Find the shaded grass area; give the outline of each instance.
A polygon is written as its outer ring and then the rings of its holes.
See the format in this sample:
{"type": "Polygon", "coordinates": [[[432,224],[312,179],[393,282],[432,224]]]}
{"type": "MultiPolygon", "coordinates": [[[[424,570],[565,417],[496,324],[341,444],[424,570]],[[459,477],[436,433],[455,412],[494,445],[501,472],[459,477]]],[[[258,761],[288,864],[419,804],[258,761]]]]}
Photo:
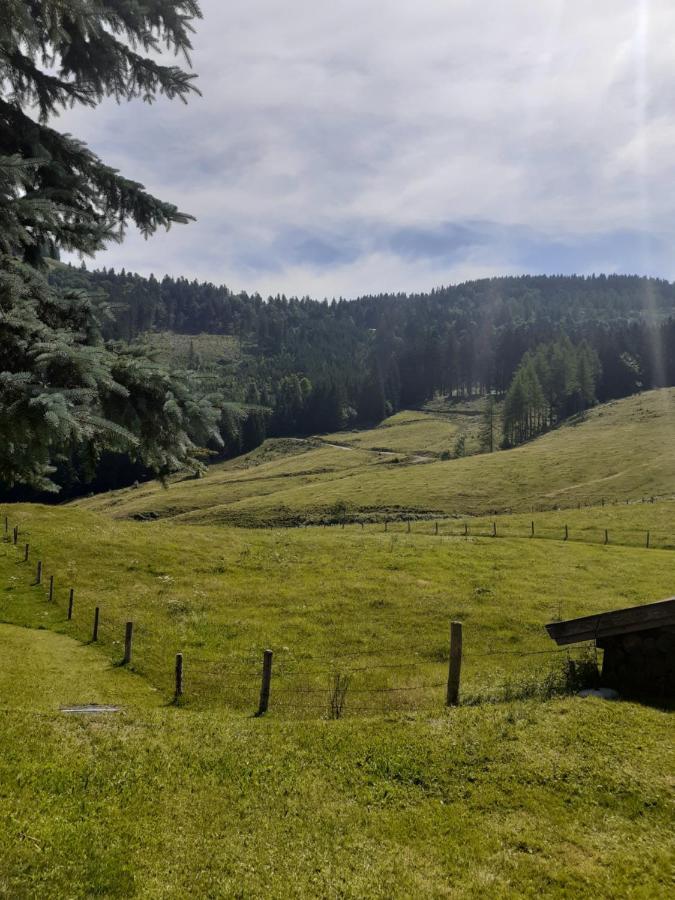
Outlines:
{"type": "Polygon", "coordinates": [[[180,516],[184,521],[197,524],[225,522],[245,527],[291,525],[335,520],[338,509],[351,518],[382,519],[408,516],[481,515],[578,506],[673,495],[675,480],[675,389],[661,389],[604,405],[530,443],[512,450],[445,461],[419,462],[413,457],[394,463],[391,454],[350,447],[316,446],[302,442],[284,444],[284,453],[261,462],[260,454],[212,467],[202,481],[173,482],[168,490],[155,483],[79,501],[79,506],[121,517],[148,515],[163,517],[180,516]]]}
{"type": "MultiPolygon", "coordinates": [[[[498,695],[505,682],[547,665],[553,646],[542,627],[549,621],[652,601],[671,595],[675,578],[675,555],[668,550],[586,544],[574,541],[450,536],[429,532],[383,532],[382,526],[262,530],[183,526],[167,521],[152,523],[121,522],[74,507],[53,508],[25,505],[10,507],[7,514],[21,529],[20,546],[0,545],[0,616],[7,621],[55,628],[85,640],[90,638],[94,607],[101,607],[100,645],[111,660],[121,660],[125,620],[135,622],[134,667],[170,698],[175,652],[185,653],[186,702],[195,706],[228,706],[253,712],[257,707],[262,649],[269,646],[275,653],[271,711],[281,716],[325,716],[335,674],[350,678],[345,714],[360,715],[395,710],[441,710],[444,700],[450,619],[464,621],[463,695],[498,695]],[[71,623],[64,620],[69,587],[75,588],[75,616],[71,623]],[[31,586],[38,556],[44,561],[45,584],[31,586]],[[55,603],[47,603],[47,577],[55,574],[55,603]],[[23,563],[22,542],[32,544],[31,563],[23,563]]],[[[670,520],[670,502],[615,508],[612,529],[650,526],[655,535],[670,520]]],[[[611,510],[576,510],[577,525],[600,531],[611,510]]],[[[502,517],[497,524],[500,534],[521,527],[519,517],[502,517]]],[[[557,530],[557,513],[537,516],[538,528],[557,530]]]]}
{"type": "Polygon", "coordinates": [[[241,717],[228,712],[162,707],[125,672],[107,670],[125,704],[125,715],[74,720],[44,708],[71,701],[77,677],[104,678],[90,652],[58,635],[2,629],[5,666],[0,667],[0,697],[15,699],[21,710],[0,710],[3,744],[0,765],[0,892],[3,896],[134,897],[200,896],[489,897],[531,896],[664,897],[670,888],[673,835],[671,719],[664,712],[628,703],[611,704],[575,698],[453,710],[433,717],[413,715],[338,722],[289,722],[241,717]]]}
{"type": "Polygon", "coordinates": [[[112,666],[109,660],[96,648],[73,640],[69,637],[49,630],[38,630],[0,623],[0,640],[3,656],[3,674],[0,678],[0,708],[5,711],[24,711],[39,714],[50,714],[58,711],[62,705],[117,705],[150,708],[158,706],[163,702],[156,690],[144,680],[123,668],[112,666]]]}

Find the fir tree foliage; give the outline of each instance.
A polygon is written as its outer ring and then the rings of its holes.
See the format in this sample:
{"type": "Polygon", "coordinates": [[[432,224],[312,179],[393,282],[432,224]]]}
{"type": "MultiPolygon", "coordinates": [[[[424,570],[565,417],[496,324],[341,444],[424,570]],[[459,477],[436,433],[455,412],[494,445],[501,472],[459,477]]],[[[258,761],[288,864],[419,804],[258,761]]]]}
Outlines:
{"type": "Polygon", "coordinates": [[[105,450],[122,450],[160,474],[195,462],[196,443],[219,439],[212,400],[186,377],[170,373],[136,349],[105,341],[101,333],[105,310],[91,290],[51,286],[44,276],[45,259],[66,250],[90,254],[123,236],[125,225],[133,221],[144,234],[191,219],[172,204],[159,200],[103,162],[79,140],[50,128],[49,119],[61,109],[78,103],[93,107],[106,97],[151,101],[159,94],[183,100],[195,89],[192,73],[157,61],[161,49],[182,54],[189,64],[191,22],[201,14],[196,0],[138,2],[134,0],[8,0],[0,5],[0,433],[0,484],[56,488],[49,478],[58,462],[82,447],[94,458],[105,450]]]}
{"type": "Polygon", "coordinates": [[[96,460],[105,450],[123,451],[162,476],[182,466],[196,466],[195,449],[211,440],[219,442],[213,397],[203,394],[187,374],[169,373],[137,348],[104,342],[100,335],[100,318],[106,311],[91,295],[80,291],[63,292],[51,290],[42,275],[20,261],[4,255],[0,260],[0,435],[0,482],[8,487],[24,483],[43,490],[55,489],[49,477],[56,462],[67,458],[74,446],[87,446],[89,458],[96,460]]]}
{"type": "Polygon", "coordinates": [[[17,222],[30,236],[21,249],[29,262],[34,263],[47,251],[55,252],[60,248],[89,254],[105,246],[106,241],[120,238],[129,219],[147,236],[159,227],[191,219],[174,205],[154,198],[138,183],[125,177],[102,161],[81,142],[48,126],[48,119],[62,109],[79,103],[92,107],[110,95],[119,101],[141,97],[149,103],[159,93],[185,100],[195,88],[192,75],[173,65],[165,67],[149,56],[165,48],[189,59],[191,20],[201,14],[195,0],[145,3],[123,0],[6,0],[0,7],[0,156],[20,158],[29,167],[24,174],[26,203],[16,210],[17,222]],[[49,204],[50,213],[45,222],[43,204],[49,204]]]}

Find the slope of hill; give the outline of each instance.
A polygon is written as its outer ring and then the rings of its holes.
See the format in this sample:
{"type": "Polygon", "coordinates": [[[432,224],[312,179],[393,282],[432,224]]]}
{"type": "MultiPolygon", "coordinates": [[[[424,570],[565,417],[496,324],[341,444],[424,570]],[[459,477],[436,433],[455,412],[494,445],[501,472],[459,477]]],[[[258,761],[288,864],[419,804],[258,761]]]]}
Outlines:
{"type": "Polygon", "coordinates": [[[457,710],[434,718],[410,716],[386,720],[288,723],[245,717],[223,711],[200,712],[147,702],[120,691],[123,714],[68,718],[43,703],[45,689],[57,704],[72,702],[67,676],[70,657],[77,657],[83,678],[89,657],[82,646],[51,642],[51,659],[37,633],[23,630],[22,641],[9,642],[0,674],[0,696],[15,692],[17,671],[23,679],[22,706],[2,710],[3,753],[0,762],[0,892],[5,896],[83,897],[262,896],[273,898],[300,897],[335,896],[383,898],[419,896],[470,898],[480,895],[570,897],[667,896],[672,852],[668,796],[672,759],[668,716],[654,708],[573,698],[457,710]],[[52,677],[33,668],[37,648],[52,677]]]}
{"type": "MultiPolygon", "coordinates": [[[[399,461],[389,452],[364,448],[382,445],[386,439],[386,428],[341,437],[352,446],[326,445],[319,441],[286,441],[280,454],[270,444],[248,456],[212,467],[202,480],[172,481],[167,490],[156,482],[79,501],[86,508],[106,511],[117,517],[142,516],[180,516],[183,522],[226,522],[249,526],[272,524],[290,525],[341,518],[375,518],[403,516],[478,515],[487,513],[574,506],[655,495],[671,495],[675,490],[675,389],[663,389],[604,404],[591,410],[583,420],[574,420],[528,444],[512,450],[445,461],[424,462],[416,455],[399,461]],[[364,449],[354,447],[358,440],[364,449]]],[[[423,443],[422,434],[416,434],[413,444],[423,443]]],[[[436,446],[437,434],[433,434],[429,446],[436,446]]],[[[415,446],[416,453],[424,452],[425,446],[415,446]]]]}
{"type": "Polygon", "coordinates": [[[423,409],[402,411],[386,419],[375,428],[336,432],[330,435],[322,436],[322,440],[360,449],[379,450],[402,455],[420,455],[432,458],[445,453],[451,456],[455,455],[454,447],[461,434],[465,441],[465,451],[467,455],[479,452],[479,436],[485,399],[480,400],[446,403],[438,401],[426,404],[423,409]]]}
{"type": "Polygon", "coordinates": [[[181,368],[190,367],[211,370],[217,364],[224,364],[238,362],[242,354],[237,340],[234,336],[203,333],[199,334],[186,334],[164,331],[166,332],[145,332],[140,339],[160,360],[169,365],[181,368]]]}
{"type": "MultiPolygon", "coordinates": [[[[630,702],[612,703],[546,694],[565,661],[541,628],[555,614],[573,615],[658,599],[673,590],[673,551],[555,541],[434,537],[425,521],[426,533],[383,534],[382,526],[264,530],[121,521],[74,507],[25,505],[2,508],[31,548],[30,564],[23,561],[23,547],[0,542],[0,617],[27,627],[1,627],[0,886],[2,896],[289,896],[342,895],[346,897],[451,896],[666,896],[672,867],[671,717],[662,709],[630,702]],[[487,703],[444,709],[448,619],[461,617],[464,623],[463,698],[485,685],[487,703]],[[275,648],[270,713],[256,719],[261,649],[275,648]],[[326,703],[335,671],[350,677],[343,720],[331,720],[326,703]],[[66,717],[59,706],[90,701],[119,703],[123,711],[110,716],[66,717]],[[170,704],[175,651],[185,653],[184,703],[170,704]],[[119,665],[125,621],[134,621],[133,674],[119,665]],[[48,582],[32,584],[36,557],[55,578],[54,602],[48,602],[48,582]],[[102,609],[98,645],[88,643],[94,606],[102,609]],[[73,619],[65,619],[69,585],[76,587],[73,619]]],[[[573,531],[583,521],[597,531],[605,523],[657,530],[667,525],[672,503],[654,503],[574,512],[573,531]]],[[[557,512],[535,515],[538,533],[560,526],[557,512]]]]}

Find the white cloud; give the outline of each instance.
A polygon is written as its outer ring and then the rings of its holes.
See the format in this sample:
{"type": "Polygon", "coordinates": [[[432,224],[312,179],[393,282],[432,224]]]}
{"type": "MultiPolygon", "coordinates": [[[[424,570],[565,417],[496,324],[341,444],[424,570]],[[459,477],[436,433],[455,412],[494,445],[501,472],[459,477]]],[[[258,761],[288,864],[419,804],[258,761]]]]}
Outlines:
{"type": "MultiPolygon", "coordinates": [[[[331,295],[401,288],[420,289],[470,275],[551,268],[556,262],[549,252],[538,259],[532,247],[562,239],[568,246],[604,240],[598,260],[625,260],[625,245],[611,253],[611,233],[643,230],[661,247],[673,239],[675,204],[666,186],[672,181],[673,85],[675,66],[669,39],[675,27],[675,8],[665,0],[596,0],[591,4],[561,0],[487,0],[481,4],[460,0],[342,0],[336,4],[311,4],[303,0],[205,0],[195,42],[194,62],[203,96],[186,107],[162,101],[151,107],[105,104],[95,112],[83,110],[65,114],[62,122],[113,164],[196,216],[199,222],[144,243],[134,238],[98,257],[99,264],[208,278],[239,288],[331,295]],[[446,258],[393,254],[380,236],[406,228],[442,229],[450,223],[487,222],[493,245],[465,248],[461,259],[451,246],[446,258]],[[333,251],[312,258],[312,252],[328,235],[333,251]],[[304,247],[307,259],[283,258],[291,244],[296,257],[304,247]],[[295,241],[298,231],[317,240],[295,241]]],[[[675,277],[675,266],[666,253],[652,261],[659,273],[675,277]]],[[[579,255],[579,270],[590,264],[587,256],[579,255]]]]}

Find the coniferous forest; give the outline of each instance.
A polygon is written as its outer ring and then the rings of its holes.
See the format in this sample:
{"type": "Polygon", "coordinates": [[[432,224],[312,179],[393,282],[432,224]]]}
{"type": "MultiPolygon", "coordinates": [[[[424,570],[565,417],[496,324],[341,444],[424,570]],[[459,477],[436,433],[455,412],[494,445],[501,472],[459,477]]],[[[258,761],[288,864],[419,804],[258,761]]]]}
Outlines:
{"type": "Polygon", "coordinates": [[[326,301],[234,293],[223,286],[166,277],[161,280],[129,273],[60,266],[52,269],[51,283],[59,289],[81,289],[102,297],[112,311],[103,328],[107,338],[133,345],[150,332],[232,335],[242,352],[237,362],[224,360],[207,371],[197,350],[188,355],[186,375],[218,395],[221,455],[232,455],[255,448],[267,436],[302,435],[375,424],[399,409],[419,406],[437,394],[459,399],[483,395],[504,399],[502,447],[515,446],[595,404],[650,388],[675,384],[675,287],[666,281],[628,276],[557,277],[533,276],[487,279],[413,295],[384,295],[326,301]]]}

